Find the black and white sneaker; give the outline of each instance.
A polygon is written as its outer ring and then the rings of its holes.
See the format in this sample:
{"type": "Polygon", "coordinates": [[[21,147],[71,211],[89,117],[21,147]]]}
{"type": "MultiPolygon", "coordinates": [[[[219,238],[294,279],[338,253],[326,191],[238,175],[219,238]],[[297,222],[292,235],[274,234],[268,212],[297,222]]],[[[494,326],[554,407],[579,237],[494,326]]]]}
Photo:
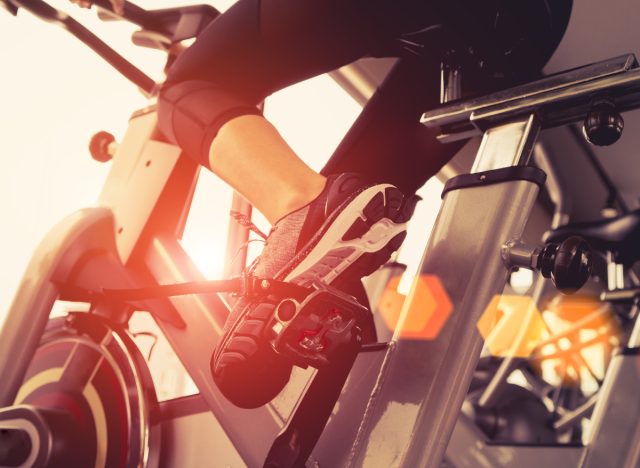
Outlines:
{"type": "MultiPolygon", "coordinates": [[[[388,261],[392,253],[400,247],[406,235],[406,224],[413,213],[418,197],[405,198],[399,189],[389,184],[366,185],[357,174],[345,174],[328,177],[325,189],[314,201],[282,218],[273,226],[253,273],[257,277],[274,279],[303,285],[322,284],[338,288],[370,274],[388,261]]],[[[274,312],[278,298],[264,297],[256,300],[242,297],[235,305],[225,325],[222,338],[212,358],[211,367],[214,379],[223,394],[237,406],[248,408],[260,406],[268,402],[280,392],[288,380],[294,361],[275,351],[270,344],[274,312]]],[[[310,360],[296,365],[315,365],[310,360]]]]}

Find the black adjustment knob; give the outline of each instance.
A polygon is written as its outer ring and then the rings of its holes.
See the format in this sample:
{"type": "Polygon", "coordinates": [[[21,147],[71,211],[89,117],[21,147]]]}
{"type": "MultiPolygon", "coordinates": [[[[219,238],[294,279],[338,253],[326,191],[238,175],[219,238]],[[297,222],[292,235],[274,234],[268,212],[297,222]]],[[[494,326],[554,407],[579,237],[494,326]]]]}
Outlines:
{"type": "Polygon", "coordinates": [[[615,104],[610,99],[602,98],[593,102],[590,110],[585,119],[583,126],[583,132],[587,140],[592,144],[598,146],[608,146],[618,141],[622,134],[624,127],[624,121],[620,113],[616,111],[615,104]]]}
{"type": "Polygon", "coordinates": [[[89,150],[93,159],[99,162],[107,162],[111,160],[113,156],[113,150],[110,148],[111,144],[115,142],[115,137],[111,134],[104,131],[100,131],[91,138],[89,145],[89,150]]]}
{"type": "Polygon", "coordinates": [[[544,277],[551,278],[556,287],[564,294],[573,294],[585,284],[591,274],[592,264],[591,250],[587,242],[583,239],[577,236],[573,236],[566,239],[561,244],[548,244],[539,253],[536,267],[540,270],[544,277]]]}

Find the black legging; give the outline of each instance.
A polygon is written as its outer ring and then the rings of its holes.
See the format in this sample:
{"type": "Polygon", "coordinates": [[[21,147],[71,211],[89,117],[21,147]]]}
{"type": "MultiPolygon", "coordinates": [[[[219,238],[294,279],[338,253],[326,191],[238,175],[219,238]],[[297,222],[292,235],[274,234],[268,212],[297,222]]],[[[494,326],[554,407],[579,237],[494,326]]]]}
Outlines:
{"type": "Polygon", "coordinates": [[[256,106],[270,94],[289,85],[332,70],[366,56],[393,56],[402,57],[369,103],[323,170],[324,174],[350,171],[364,173],[371,181],[392,183],[408,194],[413,193],[447,161],[454,155],[460,145],[440,145],[434,135],[419,123],[420,113],[437,105],[439,94],[439,65],[416,56],[410,50],[410,34],[434,24],[425,11],[428,0],[240,0],[204,30],[193,45],[181,55],[172,67],[159,98],[159,124],[161,131],[201,164],[208,167],[209,148],[220,127],[232,118],[247,114],[260,114],[256,106]]]}

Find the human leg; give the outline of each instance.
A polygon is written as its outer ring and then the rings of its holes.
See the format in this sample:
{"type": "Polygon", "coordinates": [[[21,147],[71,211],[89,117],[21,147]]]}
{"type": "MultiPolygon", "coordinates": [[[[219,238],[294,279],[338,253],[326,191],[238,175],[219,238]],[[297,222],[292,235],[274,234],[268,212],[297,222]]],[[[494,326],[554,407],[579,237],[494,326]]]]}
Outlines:
{"type": "Polygon", "coordinates": [[[384,181],[394,185],[407,195],[415,193],[426,181],[437,173],[458,151],[464,143],[441,144],[436,138],[436,132],[419,123],[422,113],[439,105],[439,64],[407,57],[399,59],[382,84],[366,105],[358,118],[322,170],[322,174],[357,171],[370,181],[384,181]]]}
{"type": "MultiPolygon", "coordinates": [[[[379,179],[366,181],[354,176],[332,177],[318,196],[302,166],[294,178],[288,168],[294,156],[279,139],[279,135],[262,120],[254,106],[269,93],[286,85],[345,64],[365,54],[370,47],[372,51],[388,31],[372,26],[382,14],[359,17],[353,2],[292,2],[288,0],[263,0],[262,7],[254,0],[241,0],[236,7],[216,21],[178,61],[161,96],[160,127],[189,153],[216,171],[236,188],[246,187],[250,197],[263,192],[267,199],[278,193],[276,185],[285,187],[297,184],[313,200],[299,207],[279,207],[282,211],[293,208],[293,212],[276,224],[255,270],[257,276],[302,283],[315,279],[331,284],[346,284],[370,273],[386,261],[402,242],[405,224],[412,211],[412,201],[406,202],[401,192],[385,182],[384,173],[379,179]],[[257,11],[277,20],[256,26],[257,11]],[[256,167],[266,167],[266,174],[256,171],[252,162],[258,157],[263,157],[256,167]],[[295,10],[301,6],[318,5],[318,11],[295,10]],[[246,182],[248,170],[255,172],[257,177],[246,182]],[[286,17],[290,28],[282,28],[281,17],[286,17]],[[265,184],[256,191],[255,184],[265,184]],[[238,142],[246,136],[248,141],[238,142]],[[265,5],[275,6],[266,10],[265,5]]],[[[274,298],[262,298],[258,301],[242,299],[235,306],[211,364],[214,377],[224,394],[240,406],[257,406],[271,399],[286,383],[291,364],[274,353],[269,344],[267,322],[274,311],[274,298]]],[[[265,204],[258,198],[257,207],[265,211],[265,204]]],[[[271,219],[279,218],[273,209],[271,219]]]]}
{"type": "Polygon", "coordinates": [[[325,177],[315,172],[298,157],[271,124],[261,116],[249,115],[235,118],[224,125],[219,132],[210,149],[210,166],[213,172],[229,183],[268,219],[271,224],[275,224],[279,219],[311,202],[322,192],[326,181],[325,177]]]}
{"type": "MultiPolygon", "coordinates": [[[[461,148],[459,144],[443,145],[437,142],[434,135],[419,123],[421,112],[437,104],[438,67],[407,60],[398,64],[379,91],[370,101],[323,171],[326,175],[356,171],[362,174],[359,182],[351,182],[363,186],[381,181],[390,181],[406,194],[412,194],[461,148]]],[[[268,332],[267,325],[274,308],[274,302],[264,301],[257,309],[245,309],[245,314],[233,314],[212,364],[216,381],[225,394],[239,406],[258,406],[276,395],[288,379],[289,366],[280,357],[266,352],[251,337],[268,332]],[[251,385],[251,382],[268,382],[269,386],[251,385]],[[258,353],[263,359],[254,359],[258,353]]],[[[337,271],[339,287],[352,293],[358,290],[359,279],[385,262],[402,241],[404,233],[398,231],[399,237],[395,237],[373,256],[363,255],[355,269],[350,271],[337,271]]],[[[363,222],[358,228],[366,229],[382,219],[393,219],[402,223],[409,219],[415,200],[396,205],[403,211],[394,213],[389,205],[380,208],[378,218],[362,216],[363,222]]],[[[284,261],[274,261],[272,249],[267,248],[265,262],[258,264],[256,275],[291,280],[284,261]]],[[[300,231],[300,246],[309,241],[309,234],[300,231]]],[[[297,281],[308,276],[307,272],[292,278],[297,281]]],[[[280,259],[291,258],[290,254],[276,255],[280,259]]],[[[271,238],[272,243],[280,243],[282,238],[271,238]]],[[[299,246],[293,250],[307,250],[299,246]]],[[[335,273],[337,265],[330,265],[335,273]]],[[[285,224],[292,221],[285,218],[285,224]]]]}
{"type": "Polygon", "coordinates": [[[181,56],[173,66],[160,98],[160,127],[192,156],[208,167],[246,197],[272,222],[311,201],[324,188],[324,178],[314,172],[296,156],[272,126],[260,117],[256,105],[272,92],[290,84],[346,64],[366,54],[371,44],[368,19],[362,15],[357,1],[322,1],[292,2],[284,0],[241,0],[205,30],[196,43],[181,56]]]}

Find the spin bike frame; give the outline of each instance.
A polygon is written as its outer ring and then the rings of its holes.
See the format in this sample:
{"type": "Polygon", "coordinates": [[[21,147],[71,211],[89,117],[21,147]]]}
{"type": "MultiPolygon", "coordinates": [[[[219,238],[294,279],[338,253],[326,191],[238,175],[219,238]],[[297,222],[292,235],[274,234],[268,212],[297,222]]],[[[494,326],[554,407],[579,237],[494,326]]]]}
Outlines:
{"type": "MultiPolygon", "coordinates": [[[[357,358],[334,413],[309,460],[320,466],[378,466],[383,461],[391,465],[440,467],[483,345],[475,324],[493,297],[501,293],[511,266],[500,256],[502,245],[521,236],[543,180],[542,172],[526,166],[540,130],[583,120],[593,96],[605,92],[622,111],[640,107],[640,69],[631,55],[549,77],[540,81],[475,100],[456,103],[425,113],[423,123],[441,129],[443,141],[484,134],[471,174],[458,177],[455,184],[449,184],[420,268],[421,274],[438,275],[450,297],[454,310],[438,337],[430,341],[407,340],[396,333],[388,346],[357,358]]],[[[135,114],[115,157],[97,208],[85,209],[60,222],[43,241],[30,262],[0,336],[0,407],[11,405],[42,334],[55,300],[78,300],[73,291],[126,288],[204,280],[180,243],[199,168],[176,147],[156,138],[156,111],[151,107],[135,114]]],[[[153,300],[146,304],[200,391],[200,396],[246,466],[260,466],[297,403],[282,397],[256,410],[240,410],[226,401],[210,378],[209,361],[228,313],[228,306],[214,293],[153,300]]],[[[640,398],[620,404],[622,394],[637,392],[640,326],[637,322],[628,349],[612,360],[593,418],[594,427],[588,447],[510,449],[506,456],[520,467],[546,462],[553,466],[629,466],[639,462],[640,433],[636,416],[640,411],[640,398]]],[[[91,311],[123,324],[129,319],[132,308],[97,302],[91,311]]],[[[398,326],[399,330],[410,308],[405,307],[398,326]]],[[[295,384],[307,385],[305,375],[295,384]]],[[[458,430],[473,430],[467,425],[458,430]]]]}
{"type": "MultiPolygon", "coordinates": [[[[466,389],[482,343],[475,326],[489,299],[502,291],[506,270],[499,268],[498,252],[507,240],[519,240],[531,204],[529,198],[535,185],[528,181],[514,180],[494,185],[485,184],[491,173],[526,165],[540,130],[583,121],[594,98],[604,95],[612,97],[619,111],[635,109],[640,103],[640,71],[635,57],[628,55],[549,77],[533,83],[475,100],[458,103],[427,113],[423,116],[423,124],[440,128],[442,141],[451,141],[462,137],[483,134],[483,140],[472,170],[476,180],[471,180],[466,200],[464,190],[456,197],[445,196],[441,212],[422,264],[423,273],[439,274],[451,296],[461,295],[461,307],[435,342],[426,345],[433,357],[429,366],[438,383],[421,403],[421,411],[428,415],[422,427],[426,435],[428,420],[441,422],[442,427],[453,427],[456,416],[450,409],[459,406],[465,396],[460,388],[466,389]],[[478,233],[484,238],[474,249],[457,254],[456,244],[465,245],[478,233]],[[456,364],[460,366],[472,360],[471,370],[453,370],[456,364]],[[432,254],[438,245],[444,245],[442,257],[432,254]],[[491,213],[485,206],[500,207],[500,212],[491,213]],[[459,273],[450,279],[441,271],[459,273]],[[465,218],[454,216],[455,212],[465,213],[465,218]],[[448,388],[450,392],[438,392],[437,388],[448,388]],[[476,200],[484,200],[481,207],[476,200]],[[445,261],[452,265],[447,269],[445,261]]],[[[553,466],[636,466],[640,461],[637,415],[640,410],[640,400],[631,396],[639,378],[638,355],[640,324],[637,320],[626,349],[612,360],[592,417],[589,441],[586,447],[493,447],[483,441],[475,446],[489,465],[507,464],[514,466],[540,466],[541,462],[553,466]]],[[[404,460],[427,466],[436,466],[432,454],[440,455],[438,447],[446,445],[450,433],[434,433],[423,442],[432,445],[426,449],[409,447],[404,460]]],[[[463,446],[479,434],[461,416],[449,452],[452,458],[464,451],[463,446]]],[[[458,466],[473,466],[473,456],[465,460],[458,457],[458,466]]]]}

